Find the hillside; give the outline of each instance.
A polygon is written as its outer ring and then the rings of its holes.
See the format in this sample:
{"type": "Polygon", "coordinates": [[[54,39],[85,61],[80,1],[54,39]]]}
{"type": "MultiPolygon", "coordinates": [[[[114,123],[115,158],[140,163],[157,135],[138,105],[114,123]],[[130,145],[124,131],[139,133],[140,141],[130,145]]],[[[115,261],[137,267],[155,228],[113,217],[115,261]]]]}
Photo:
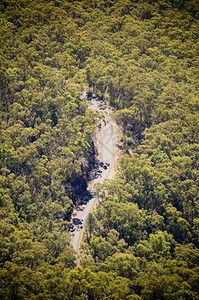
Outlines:
{"type": "Polygon", "coordinates": [[[197,0],[173,0],[169,1],[137,0],[84,0],[80,1],[40,0],[2,0],[0,6],[0,96],[1,100],[0,197],[0,263],[0,299],[193,299],[199,299],[199,163],[199,113],[198,81],[199,56],[198,27],[199,7],[197,0]],[[98,186],[98,195],[101,203],[89,217],[81,249],[81,266],[75,266],[75,258],[67,230],[73,208],[85,194],[92,170],[97,165],[93,136],[97,123],[97,113],[88,109],[81,93],[86,89],[96,94],[107,104],[116,109],[112,116],[123,130],[122,143],[123,153],[116,178],[98,186]]]}

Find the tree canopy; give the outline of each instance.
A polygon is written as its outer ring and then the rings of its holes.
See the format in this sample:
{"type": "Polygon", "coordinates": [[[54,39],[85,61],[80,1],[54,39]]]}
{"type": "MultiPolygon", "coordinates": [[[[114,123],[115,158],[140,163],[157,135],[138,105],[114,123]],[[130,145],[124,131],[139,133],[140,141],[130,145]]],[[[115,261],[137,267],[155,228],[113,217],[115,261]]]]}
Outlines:
{"type": "Polygon", "coordinates": [[[198,299],[199,273],[198,265],[199,257],[199,163],[198,129],[199,124],[198,69],[198,28],[199,6],[196,0],[172,0],[168,1],[138,0],[75,0],[51,0],[2,0],[0,6],[0,91],[1,129],[0,162],[0,277],[1,283],[0,298],[7,299],[198,299]],[[81,266],[75,266],[75,258],[67,231],[72,211],[86,191],[93,169],[97,163],[93,137],[97,122],[97,114],[88,108],[81,94],[85,90],[93,92],[116,111],[112,115],[123,131],[122,139],[123,153],[116,178],[96,187],[101,203],[89,216],[81,249],[81,266]]]}

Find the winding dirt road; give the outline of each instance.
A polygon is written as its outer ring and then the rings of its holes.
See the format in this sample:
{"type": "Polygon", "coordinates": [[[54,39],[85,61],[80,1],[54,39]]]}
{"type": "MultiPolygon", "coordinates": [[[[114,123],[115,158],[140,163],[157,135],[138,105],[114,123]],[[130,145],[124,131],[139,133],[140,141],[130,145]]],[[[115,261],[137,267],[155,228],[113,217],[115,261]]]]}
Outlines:
{"type": "Polygon", "coordinates": [[[97,142],[99,150],[100,158],[99,156],[100,162],[100,167],[96,172],[95,177],[89,185],[88,192],[90,192],[91,197],[81,204],[73,213],[71,221],[71,227],[70,231],[71,239],[71,244],[78,255],[80,243],[84,228],[85,221],[91,211],[93,207],[97,202],[97,197],[93,195],[95,191],[94,185],[97,183],[103,183],[104,179],[109,179],[112,177],[114,164],[114,155],[116,143],[117,138],[113,128],[114,128],[111,118],[107,109],[103,109],[103,105],[99,101],[93,100],[89,102],[89,107],[93,109],[98,110],[103,113],[105,117],[105,122],[100,120],[101,128],[97,135],[97,142]]]}

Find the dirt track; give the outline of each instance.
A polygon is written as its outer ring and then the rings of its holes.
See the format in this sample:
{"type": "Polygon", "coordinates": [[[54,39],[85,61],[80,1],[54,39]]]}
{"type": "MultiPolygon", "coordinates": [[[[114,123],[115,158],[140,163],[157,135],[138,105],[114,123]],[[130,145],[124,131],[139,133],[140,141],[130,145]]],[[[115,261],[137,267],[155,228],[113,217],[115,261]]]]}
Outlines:
{"type": "Polygon", "coordinates": [[[71,243],[74,249],[78,255],[80,243],[84,228],[85,221],[88,215],[97,202],[97,198],[93,195],[95,191],[94,186],[97,183],[103,183],[105,179],[111,179],[114,175],[117,163],[120,153],[118,146],[119,136],[120,138],[120,133],[117,126],[110,116],[110,111],[107,107],[104,110],[99,101],[93,100],[89,102],[89,107],[96,110],[102,111],[105,117],[105,122],[100,120],[101,127],[96,134],[96,145],[98,149],[100,165],[99,169],[96,172],[95,178],[89,183],[88,193],[89,197],[73,212],[73,216],[71,220],[71,228],[70,232],[71,238],[71,243]]]}

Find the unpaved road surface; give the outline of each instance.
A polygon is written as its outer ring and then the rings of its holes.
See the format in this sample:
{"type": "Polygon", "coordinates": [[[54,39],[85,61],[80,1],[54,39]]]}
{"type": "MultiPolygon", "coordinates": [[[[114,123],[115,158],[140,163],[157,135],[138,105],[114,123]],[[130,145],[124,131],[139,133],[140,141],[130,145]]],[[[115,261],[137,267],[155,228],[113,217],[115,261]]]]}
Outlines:
{"type": "Polygon", "coordinates": [[[113,129],[113,121],[112,121],[108,111],[99,101],[93,100],[89,102],[89,107],[93,109],[98,110],[103,113],[105,117],[105,122],[100,120],[101,128],[97,135],[97,143],[99,146],[100,162],[100,166],[98,170],[96,170],[95,178],[90,182],[88,191],[89,197],[80,205],[77,208],[73,213],[69,232],[71,236],[71,243],[74,249],[78,254],[80,243],[84,228],[85,221],[91,211],[93,207],[97,202],[97,197],[93,195],[95,194],[95,190],[94,185],[97,183],[103,183],[104,180],[112,177],[112,173],[114,161],[114,152],[116,144],[116,138],[115,133],[113,129]]]}

